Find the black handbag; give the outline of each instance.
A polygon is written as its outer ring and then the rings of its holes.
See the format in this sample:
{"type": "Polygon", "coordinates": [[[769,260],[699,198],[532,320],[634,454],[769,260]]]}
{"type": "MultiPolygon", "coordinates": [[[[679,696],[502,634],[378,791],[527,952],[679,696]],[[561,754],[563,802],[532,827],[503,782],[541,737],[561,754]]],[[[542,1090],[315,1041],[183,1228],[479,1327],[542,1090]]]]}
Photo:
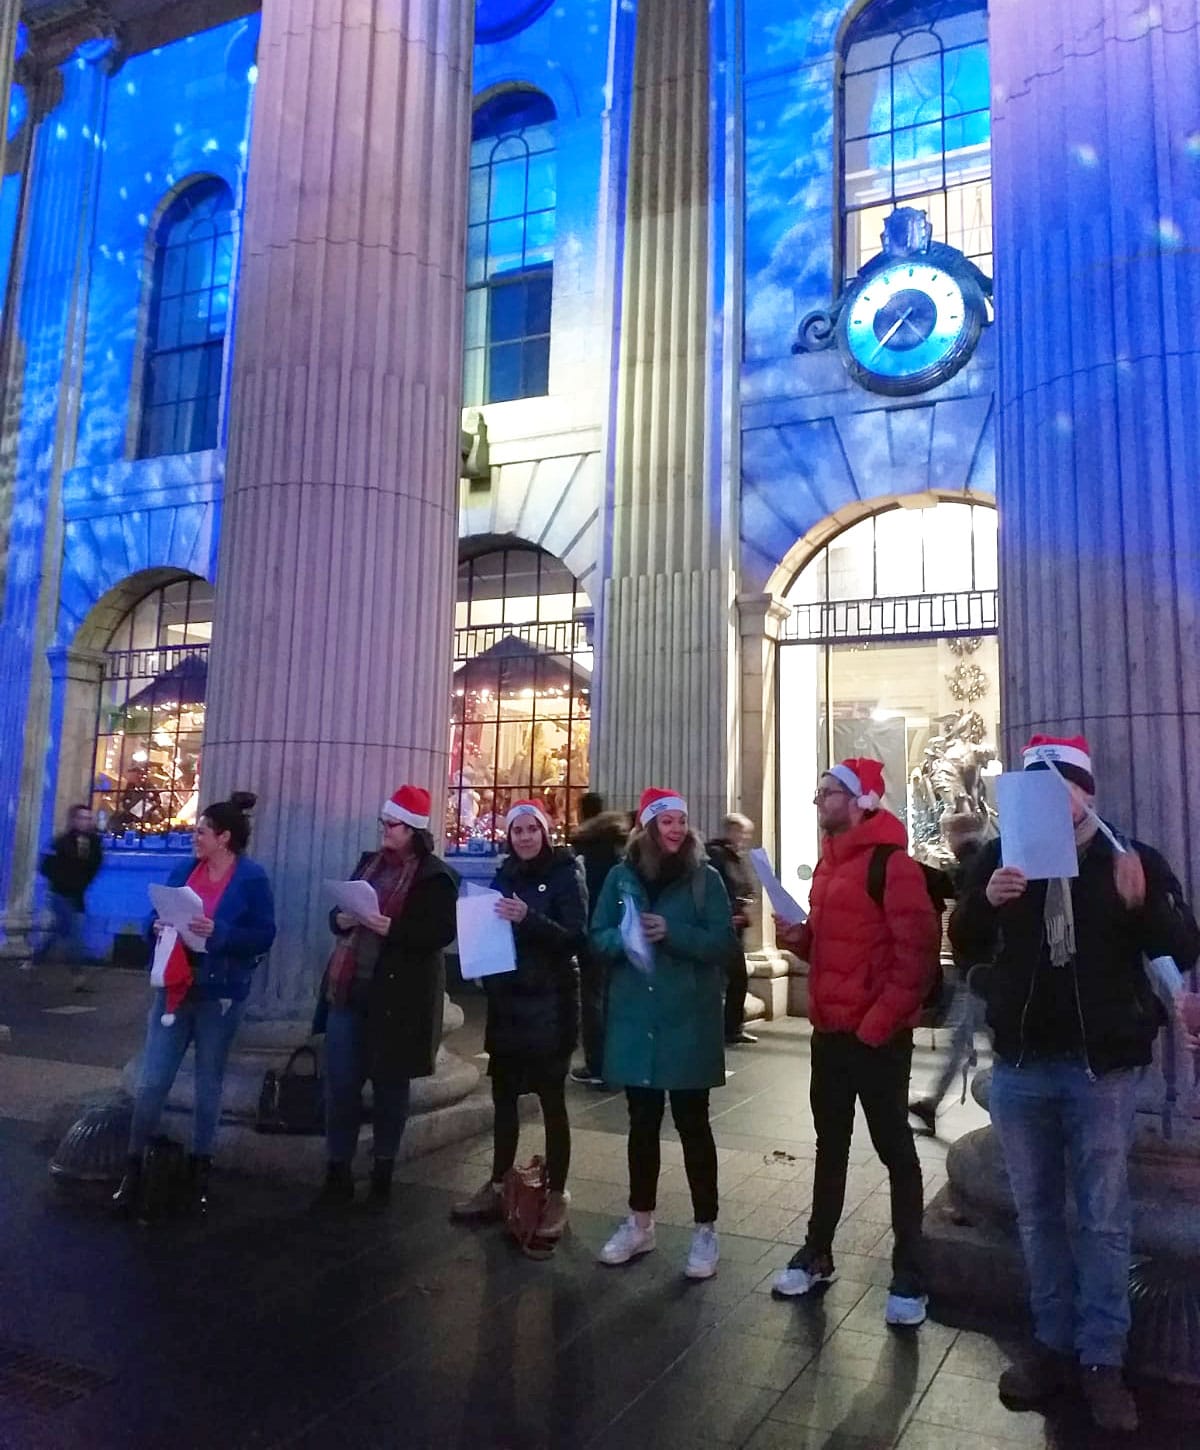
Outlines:
{"type": "Polygon", "coordinates": [[[324,1080],[320,1073],[318,1056],[314,1047],[302,1045],[291,1054],[281,1073],[269,1069],[265,1074],[258,1105],[256,1128],[261,1133],[308,1135],[323,1134],[325,1126],[324,1101],[324,1080]],[[303,1073],[296,1070],[296,1065],[301,1058],[308,1058],[312,1070],[303,1073]]]}

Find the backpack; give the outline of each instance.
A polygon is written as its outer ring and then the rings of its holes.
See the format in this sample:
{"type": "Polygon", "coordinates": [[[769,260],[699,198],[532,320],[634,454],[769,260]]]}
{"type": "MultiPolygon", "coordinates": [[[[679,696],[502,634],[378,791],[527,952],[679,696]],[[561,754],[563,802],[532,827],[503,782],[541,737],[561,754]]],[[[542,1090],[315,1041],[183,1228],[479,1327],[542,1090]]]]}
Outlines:
{"type": "MultiPolygon", "coordinates": [[[[898,845],[881,844],[875,847],[868,866],[867,893],[882,913],[884,902],[887,864],[890,857],[902,848],[898,845]]],[[[921,869],[928,895],[940,925],[949,893],[947,891],[948,879],[944,873],[921,862],[915,862],[921,869]]],[[[944,1011],[945,977],[939,951],[933,980],[922,1004],[924,1013],[938,1016],[944,1011]]]]}

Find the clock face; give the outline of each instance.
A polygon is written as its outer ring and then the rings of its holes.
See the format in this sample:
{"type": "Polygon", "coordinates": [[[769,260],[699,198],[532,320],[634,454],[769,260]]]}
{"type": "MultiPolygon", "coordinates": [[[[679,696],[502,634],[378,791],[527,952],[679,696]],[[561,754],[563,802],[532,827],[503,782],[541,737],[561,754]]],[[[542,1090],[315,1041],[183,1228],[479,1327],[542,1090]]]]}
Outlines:
{"type": "Polygon", "coordinates": [[[866,386],[880,392],[897,395],[922,391],[948,378],[963,366],[977,342],[982,323],[982,306],[949,271],[923,260],[898,260],[867,276],[851,290],[838,324],[852,374],[866,386]]]}

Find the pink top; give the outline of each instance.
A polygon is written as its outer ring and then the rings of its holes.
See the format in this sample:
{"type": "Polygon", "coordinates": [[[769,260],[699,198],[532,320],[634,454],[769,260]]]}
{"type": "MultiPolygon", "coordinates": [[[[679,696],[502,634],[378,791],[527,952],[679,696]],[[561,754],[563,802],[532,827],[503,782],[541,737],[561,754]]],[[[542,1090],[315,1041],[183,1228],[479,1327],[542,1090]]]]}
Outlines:
{"type": "MultiPolygon", "coordinates": [[[[234,866],[230,867],[222,877],[215,881],[211,877],[204,862],[198,862],[188,879],[187,884],[200,898],[203,915],[210,919],[214,918],[218,904],[233,874],[234,866]]],[[[189,972],[185,949],[181,940],[176,940],[167,965],[168,974],[177,967],[189,972]]]]}

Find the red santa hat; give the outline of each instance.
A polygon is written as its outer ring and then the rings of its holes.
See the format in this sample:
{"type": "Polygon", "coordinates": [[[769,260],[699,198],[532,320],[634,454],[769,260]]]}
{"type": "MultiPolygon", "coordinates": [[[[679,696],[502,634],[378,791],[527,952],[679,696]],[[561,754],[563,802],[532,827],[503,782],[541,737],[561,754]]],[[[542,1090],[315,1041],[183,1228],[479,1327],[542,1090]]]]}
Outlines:
{"type": "Polygon", "coordinates": [[[427,829],[430,821],[431,797],[429,791],[414,785],[406,784],[401,786],[383,806],[380,815],[382,820],[394,823],[404,823],[415,829],[427,829]]]}
{"type": "Polygon", "coordinates": [[[1075,783],[1090,794],[1095,794],[1095,782],[1089,743],[1084,736],[1054,737],[1042,734],[1034,734],[1022,754],[1023,769],[1055,769],[1067,779],[1075,783]]]}
{"type": "Polygon", "coordinates": [[[827,773],[839,781],[853,796],[857,805],[864,811],[878,810],[885,792],[882,762],[871,758],[861,757],[848,759],[830,767],[827,773]]]}
{"type": "Polygon", "coordinates": [[[642,794],[638,809],[638,820],[640,825],[645,827],[654,819],[667,811],[677,811],[687,815],[688,811],[687,803],[677,792],[658,788],[647,788],[642,794]]]}
{"type": "Polygon", "coordinates": [[[524,816],[528,815],[535,818],[548,839],[550,834],[550,824],[547,816],[541,804],[533,800],[522,800],[513,804],[504,818],[504,825],[506,836],[515,821],[524,816]]]}

